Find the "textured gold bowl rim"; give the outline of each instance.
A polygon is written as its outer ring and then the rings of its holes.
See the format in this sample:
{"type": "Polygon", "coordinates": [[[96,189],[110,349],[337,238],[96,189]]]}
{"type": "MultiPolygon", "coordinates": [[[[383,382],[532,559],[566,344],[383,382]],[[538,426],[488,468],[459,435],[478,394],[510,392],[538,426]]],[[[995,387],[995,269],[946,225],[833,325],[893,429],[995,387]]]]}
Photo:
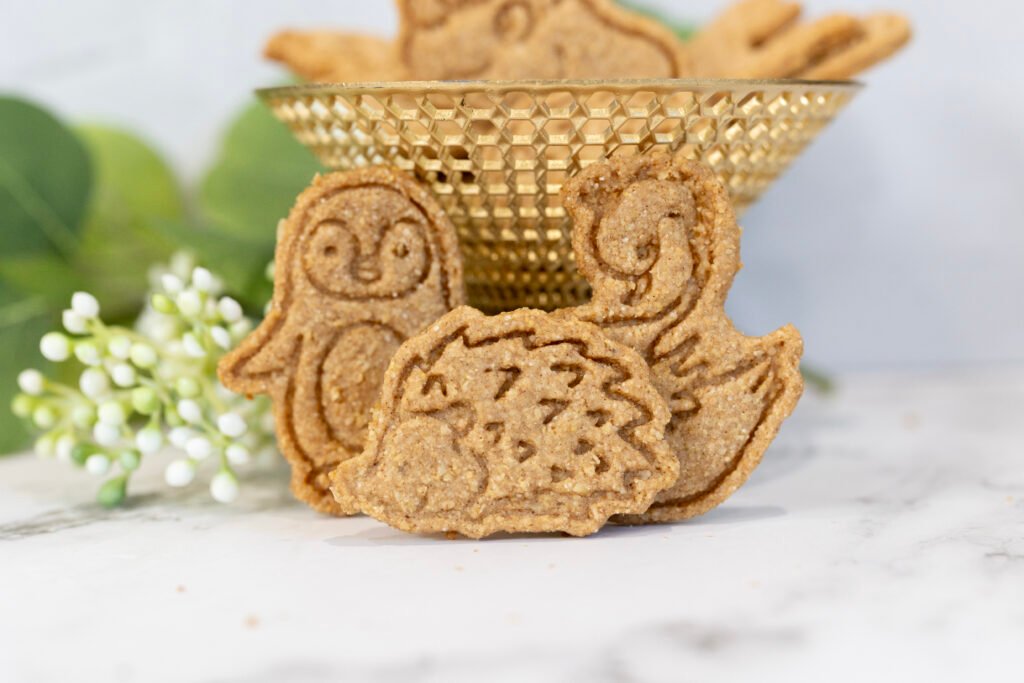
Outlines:
{"type": "Polygon", "coordinates": [[[665,92],[715,92],[731,90],[758,90],[781,91],[797,88],[855,92],[864,87],[862,82],[848,80],[752,79],[647,79],[585,80],[570,79],[566,80],[510,80],[404,81],[382,82],[301,84],[257,89],[256,94],[265,101],[279,98],[337,93],[376,93],[405,94],[483,92],[507,93],[516,92],[554,92],[568,90],[599,90],[608,89],[665,92]]]}

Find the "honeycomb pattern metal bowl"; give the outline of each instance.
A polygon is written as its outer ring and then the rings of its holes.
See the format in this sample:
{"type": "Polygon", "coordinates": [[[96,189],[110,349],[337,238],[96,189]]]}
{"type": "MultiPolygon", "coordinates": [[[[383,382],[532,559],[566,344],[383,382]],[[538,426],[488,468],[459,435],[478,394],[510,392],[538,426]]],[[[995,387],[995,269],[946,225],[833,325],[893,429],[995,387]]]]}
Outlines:
{"type": "Polygon", "coordinates": [[[260,90],[259,97],[327,167],[341,169],[381,163],[397,166],[429,184],[458,229],[465,262],[467,293],[472,304],[490,312],[526,306],[549,309],[582,303],[590,296],[587,284],[576,272],[571,244],[571,225],[558,195],[564,181],[583,168],[606,157],[642,153],[657,147],[678,151],[710,165],[725,184],[739,213],[750,206],[853,97],[860,85],[851,82],[632,80],[624,81],[462,82],[411,82],[344,85],[304,85],[260,90]]]}

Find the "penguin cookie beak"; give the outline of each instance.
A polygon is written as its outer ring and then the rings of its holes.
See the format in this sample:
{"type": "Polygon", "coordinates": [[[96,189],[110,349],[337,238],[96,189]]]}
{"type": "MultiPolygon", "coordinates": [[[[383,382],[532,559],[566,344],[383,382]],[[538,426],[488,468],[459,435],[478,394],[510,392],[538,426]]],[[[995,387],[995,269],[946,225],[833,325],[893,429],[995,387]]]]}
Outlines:
{"type": "Polygon", "coordinates": [[[367,284],[373,283],[378,281],[382,278],[382,273],[379,265],[375,259],[361,259],[355,264],[354,273],[357,280],[362,283],[367,284]]]}

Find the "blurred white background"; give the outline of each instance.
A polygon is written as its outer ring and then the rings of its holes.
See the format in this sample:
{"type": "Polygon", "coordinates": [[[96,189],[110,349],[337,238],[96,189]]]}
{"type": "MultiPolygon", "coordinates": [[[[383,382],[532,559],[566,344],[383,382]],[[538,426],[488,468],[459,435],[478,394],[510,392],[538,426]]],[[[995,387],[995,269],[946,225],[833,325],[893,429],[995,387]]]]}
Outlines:
{"type": "MultiPolygon", "coordinates": [[[[804,331],[809,361],[835,369],[950,363],[988,363],[1024,359],[1024,228],[1021,209],[1024,192],[1024,90],[1020,73],[1024,52],[1018,33],[1024,22],[1024,5],[1016,0],[806,0],[810,13],[889,7],[912,16],[918,35],[909,51],[864,78],[870,86],[745,219],[744,269],[733,291],[729,308],[744,331],[760,334],[790,320],[804,331]]],[[[152,140],[187,178],[193,181],[215,152],[221,128],[257,86],[279,83],[285,72],[260,58],[262,42],[276,27],[337,25],[389,35],[394,30],[395,14],[388,0],[207,0],[185,3],[174,0],[35,0],[31,3],[1,0],[0,8],[0,90],[36,97],[70,120],[101,120],[127,125],[152,140]]],[[[692,0],[644,0],[678,16],[703,20],[724,3],[692,0]]]]}

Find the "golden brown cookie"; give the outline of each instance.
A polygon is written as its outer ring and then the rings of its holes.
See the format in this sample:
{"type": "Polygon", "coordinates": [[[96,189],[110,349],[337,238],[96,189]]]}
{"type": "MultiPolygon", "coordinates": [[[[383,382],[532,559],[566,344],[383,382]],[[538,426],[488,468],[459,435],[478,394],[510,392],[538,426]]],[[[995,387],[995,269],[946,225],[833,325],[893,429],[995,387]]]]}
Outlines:
{"type": "Polygon", "coordinates": [[[338,506],[328,488],[327,474],[339,463],[362,451],[371,409],[377,400],[384,372],[392,355],[404,341],[443,314],[463,303],[462,268],[454,228],[431,194],[402,173],[389,168],[375,167],[317,177],[279,227],[275,264],[275,290],[269,312],[261,325],[219,364],[219,376],[226,387],[244,394],[268,393],[272,398],[279,447],[292,466],[292,488],[295,495],[320,511],[337,514],[350,513],[338,506]]]}
{"type": "Polygon", "coordinates": [[[801,396],[803,383],[798,367],[803,345],[798,331],[789,325],[763,338],[747,337],[736,331],[723,309],[734,275],[739,268],[739,231],[726,191],[709,168],[678,156],[650,154],[592,165],[566,183],[562,191],[564,205],[574,221],[573,243],[579,269],[594,288],[591,303],[561,312],[599,325],[610,337],[637,350],[651,367],[656,384],[673,413],[665,437],[680,460],[680,478],[674,486],[662,493],[646,513],[620,518],[628,522],[672,521],[703,514],[726,499],[745,481],[801,396]]]}
{"type": "Polygon", "coordinates": [[[395,47],[392,41],[372,36],[326,31],[297,31],[287,30],[274,35],[267,43],[264,54],[268,58],[285,64],[297,75],[308,81],[315,82],[347,83],[396,81],[406,79],[405,72],[397,58],[395,47]]]}
{"type": "Polygon", "coordinates": [[[899,15],[883,14],[861,19],[844,14],[835,14],[811,21],[801,22],[802,7],[798,4],[781,0],[740,0],[730,6],[698,33],[686,47],[689,63],[694,77],[770,79],[780,78],[833,79],[849,78],[892,55],[910,39],[909,23],[899,15]]]}
{"type": "Polygon", "coordinates": [[[899,14],[879,13],[860,20],[861,32],[858,38],[825,55],[801,73],[801,78],[820,80],[836,80],[849,79],[892,56],[911,40],[912,31],[909,21],[899,14]]]}
{"type": "Polygon", "coordinates": [[[657,22],[628,11],[607,0],[398,0],[400,19],[398,50],[400,60],[412,78],[429,80],[494,79],[501,80],[524,79],[680,77],[687,73],[682,47],[675,35],[657,22]]]}
{"type": "Polygon", "coordinates": [[[663,440],[669,410],[652,383],[649,369],[633,350],[609,340],[596,326],[528,309],[488,317],[466,306],[450,313],[401,347],[386,373],[379,409],[375,411],[365,453],[341,464],[332,476],[334,492],[343,508],[356,508],[397,528],[413,532],[456,532],[475,539],[497,532],[564,532],[580,536],[596,532],[612,514],[643,513],[659,491],[675,482],[679,464],[663,440]]]}

